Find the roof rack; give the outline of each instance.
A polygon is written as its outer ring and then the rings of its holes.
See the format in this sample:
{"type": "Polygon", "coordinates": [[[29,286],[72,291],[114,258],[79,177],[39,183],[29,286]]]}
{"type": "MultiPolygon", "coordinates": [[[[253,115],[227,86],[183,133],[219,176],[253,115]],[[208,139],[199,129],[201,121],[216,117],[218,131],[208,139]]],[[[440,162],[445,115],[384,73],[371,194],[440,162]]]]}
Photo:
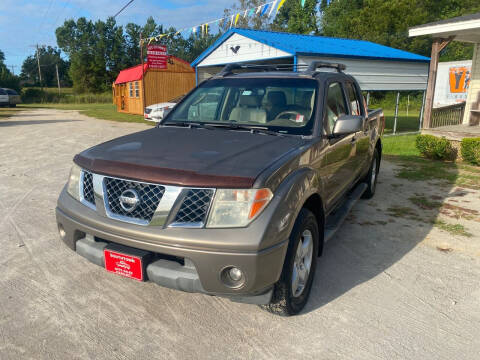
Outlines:
{"type": "Polygon", "coordinates": [[[235,63],[227,64],[219,73],[214,76],[219,77],[223,77],[234,74],[234,70],[244,69],[248,69],[262,71],[290,71],[299,70],[299,68],[307,68],[301,72],[304,74],[312,75],[316,72],[318,68],[331,68],[335,69],[339,72],[346,69],[346,67],[344,64],[324,62],[325,61],[314,61],[309,64],[247,64],[235,63]]]}

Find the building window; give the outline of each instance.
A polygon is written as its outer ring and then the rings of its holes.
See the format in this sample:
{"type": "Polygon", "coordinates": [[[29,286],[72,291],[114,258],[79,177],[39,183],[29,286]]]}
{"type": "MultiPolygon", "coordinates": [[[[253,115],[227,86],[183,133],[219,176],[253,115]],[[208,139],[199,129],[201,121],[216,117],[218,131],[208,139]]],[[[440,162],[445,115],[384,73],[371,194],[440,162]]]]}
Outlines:
{"type": "Polygon", "coordinates": [[[129,97],[134,97],[133,92],[133,84],[131,81],[129,84],[129,97]]]}
{"type": "Polygon", "coordinates": [[[139,84],[139,83],[137,80],[135,83],[135,97],[138,98],[140,97],[139,84]]]}

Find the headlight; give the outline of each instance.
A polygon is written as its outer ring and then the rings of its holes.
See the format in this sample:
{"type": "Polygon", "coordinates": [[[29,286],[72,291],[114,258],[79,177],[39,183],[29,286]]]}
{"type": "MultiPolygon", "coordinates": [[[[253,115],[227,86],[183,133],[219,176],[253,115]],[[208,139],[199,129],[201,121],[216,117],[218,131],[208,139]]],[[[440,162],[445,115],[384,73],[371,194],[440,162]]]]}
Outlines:
{"type": "Polygon", "coordinates": [[[74,164],[71,169],[67,187],[67,192],[74,198],[80,201],[80,196],[79,185],[81,172],[81,168],[75,164],[74,164]]]}
{"type": "Polygon", "coordinates": [[[269,203],[273,196],[271,190],[266,189],[218,189],[216,193],[207,223],[207,227],[214,228],[237,227],[244,227],[254,220],[269,203]]]}

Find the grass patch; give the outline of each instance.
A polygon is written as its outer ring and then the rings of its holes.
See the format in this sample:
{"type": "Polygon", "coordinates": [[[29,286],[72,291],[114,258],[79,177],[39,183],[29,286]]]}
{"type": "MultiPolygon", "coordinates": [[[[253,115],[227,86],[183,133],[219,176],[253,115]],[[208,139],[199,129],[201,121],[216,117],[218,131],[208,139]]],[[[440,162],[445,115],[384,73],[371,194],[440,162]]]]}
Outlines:
{"type": "MultiPolygon", "coordinates": [[[[58,87],[43,87],[43,90],[43,91],[54,94],[58,94],[58,87]]],[[[71,87],[61,87],[60,93],[63,94],[74,94],[73,88],[71,87]]],[[[41,90],[42,88],[38,87],[26,87],[23,89],[32,89],[41,90]]]]}
{"type": "Polygon", "coordinates": [[[434,222],[434,226],[449,233],[453,235],[457,235],[467,237],[472,237],[471,233],[467,232],[464,226],[460,224],[449,224],[441,220],[437,220],[434,222]]]}
{"type": "Polygon", "coordinates": [[[443,203],[436,201],[434,201],[430,200],[423,196],[414,196],[409,198],[410,201],[414,204],[420,208],[428,210],[437,209],[441,207],[443,203]]]}
{"type": "MultiPolygon", "coordinates": [[[[397,121],[397,125],[396,132],[408,132],[419,131],[419,110],[409,109],[408,117],[405,110],[399,112],[397,121]]],[[[394,109],[384,109],[385,121],[385,134],[393,133],[395,113],[394,109]]]]}
{"type": "Polygon", "coordinates": [[[387,214],[394,217],[399,217],[418,221],[422,221],[418,215],[412,208],[400,206],[390,206],[386,211],[387,214]]]}
{"type": "Polygon", "coordinates": [[[415,140],[417,135],[400,135],[398,136],[393,136],[383,137],[382,140],[383,148],[382,152],[384,155],[401,156],[420,156],[419,152],[415,145],[415,140]]]}
{"type": "Polygon", "coordinates": [[[122,122],[129,122],[142,123],[152,125],[156,125],[152,122],[148,122],[144,120],[143,116],[130,114],[120,113],[116,111],[115,105],[111,104],[23,104],[22,108],[51,108],[65,110],[77,110],[87,116],[99,119],[122,122]]]}

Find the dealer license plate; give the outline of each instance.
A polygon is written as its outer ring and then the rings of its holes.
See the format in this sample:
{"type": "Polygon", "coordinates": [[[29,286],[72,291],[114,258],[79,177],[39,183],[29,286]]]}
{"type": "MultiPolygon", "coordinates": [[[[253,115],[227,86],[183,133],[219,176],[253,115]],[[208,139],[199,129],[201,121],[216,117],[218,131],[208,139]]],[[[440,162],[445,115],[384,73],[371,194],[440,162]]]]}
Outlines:
{"type": "Polygon", "coordinates": [[[111,250],[106,248],[104,249],[105,269],[110,272],[126,277],[138,280],[143,281],[144,277],[144,273],[142,259],[143,258],[111,250]]]}

